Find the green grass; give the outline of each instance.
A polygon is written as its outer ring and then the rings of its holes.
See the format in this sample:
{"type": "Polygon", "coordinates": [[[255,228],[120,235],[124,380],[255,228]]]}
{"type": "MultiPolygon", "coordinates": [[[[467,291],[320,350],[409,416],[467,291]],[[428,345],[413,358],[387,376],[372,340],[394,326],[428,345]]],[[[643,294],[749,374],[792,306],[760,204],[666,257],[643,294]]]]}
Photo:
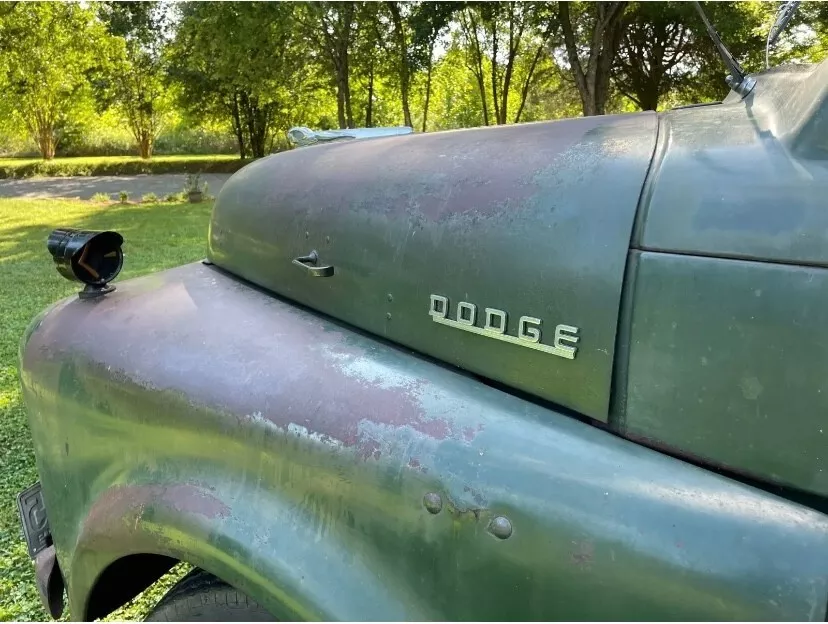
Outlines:
{"type": "Polygon", "coordinates": [[[149,160],[143,160],[137,157],[125,156],[56,158],[50,161],[38,159],[12,158],[0,158],[0,178],[23,178],[45,176],[63,177],[74,176],[127,175],[174,173],[233,173],[251,160],[242,161],[237,156],[227,155],[174,155],[172,156],[156,156],[149,160]]]}
{"type": "MultiPolygon", "coordinates": [[[[35,585],[32,565],[28,558],[17,515],[15,499],[17,493],[37,480],[33,450],[18,382],[18,345],[23,331],[33,316],[49,304],[76,291],[78,286],[59,277],[45,247],[46,236],[58,225],[94,229],[115,229],[124,235],[125,267],[119,280],[195,261],[204,256],[211,201],[199,204],[165,203],[124,205],[75,201],[0,199],[0,476],[0,620],[48,620],[41,605],[35,585]]],[[[131,603],[112,615],[111,619],[138,620],[183,570],[179,569],[131,603]]]]}

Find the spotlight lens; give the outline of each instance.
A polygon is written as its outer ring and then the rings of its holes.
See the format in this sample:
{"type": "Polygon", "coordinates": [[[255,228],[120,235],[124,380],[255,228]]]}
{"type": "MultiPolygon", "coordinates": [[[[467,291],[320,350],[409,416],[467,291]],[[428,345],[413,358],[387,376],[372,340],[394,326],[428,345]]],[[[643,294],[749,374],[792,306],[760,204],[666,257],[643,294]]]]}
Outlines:
{"type": "Polygon", "coordinates": [[[94,237],[76,253],[71,258],[72,271],[79,280],[87,284],[100,284],[107,283],[114,279],[121,270],[123,258],[120,246],[122,241],[121,237],[113,232],[105,232],[94,237]]]}
{"type": "Polygon", "coordinates": [[[116,232],[108,231],[102,232],[65,229],[59,229],[52,232],[47,242],[47,246],[61,274],[68,279],[75,280],[91,285],[103,285],[114,279],[122,269],[123,257],[121,246],[124,238],[116,232]]]}

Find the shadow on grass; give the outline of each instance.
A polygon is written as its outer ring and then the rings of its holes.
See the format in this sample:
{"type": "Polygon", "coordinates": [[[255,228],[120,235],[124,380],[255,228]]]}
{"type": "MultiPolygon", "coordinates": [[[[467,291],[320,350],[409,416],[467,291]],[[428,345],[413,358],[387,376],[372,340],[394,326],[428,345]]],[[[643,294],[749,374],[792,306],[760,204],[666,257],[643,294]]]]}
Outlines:
{"type": "Polygon", "coordinates": [[[161,203],[139,204],[113,204],[86,215],[76,216],[62,216],[57,210],[48,222],[35,223],[4,228],[0,225],[0,245],[3,251],[0,257],[0,267],[7,268],[11,265],[35,261],[39,264],[51,264],[46,247],[46,241],[50,233],[57,227],[97,230],[116,230],[125,237],[124,248],[125,255],[164,259],[177,254],[171,253],[178,249],[199,246],[205,254],[207,247],[207,232],[212,202],[205,202],[200,204],[177,204],[161,203]]]}

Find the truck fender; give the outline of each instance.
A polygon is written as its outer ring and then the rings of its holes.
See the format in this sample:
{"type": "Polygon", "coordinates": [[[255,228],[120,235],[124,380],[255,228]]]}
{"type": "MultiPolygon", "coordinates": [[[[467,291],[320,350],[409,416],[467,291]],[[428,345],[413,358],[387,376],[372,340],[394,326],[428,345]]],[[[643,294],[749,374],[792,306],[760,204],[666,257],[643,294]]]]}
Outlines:
{"type": "Polygon", "coordinates": [[[340,563],[349,559],[342,556],[342,544],[310,530],[295,511],[278,499],[228,482],[216,475],[209,479],[211,485],[172,482],[148,484],[114,484],[103,491],[91,506],[82,526],[71,564],[70,606],[73,614],[82,614],[84,620],[94,619],[113,606],[110,601],[102,605],[95,605],[95,587],[117,562],[135,555],[153,555],[189,563],[223,579],[233,579],[232,585],[265,607],[276,619],[284,621],[362,619],[397,614],[400,620],[410,618],[422,619],[424,615],[405,607],[373,572],[354,559],[346,570],[340,563]],[[236,513],[234,509],[251,510],[239,506],[245,500],[258,500],[259,511],[252,513],[236,513]],[[365,598],[358,613],[344,598],[358,596],[365,598]],[[250,542],[251,534],[266,538],[250,542]]]}

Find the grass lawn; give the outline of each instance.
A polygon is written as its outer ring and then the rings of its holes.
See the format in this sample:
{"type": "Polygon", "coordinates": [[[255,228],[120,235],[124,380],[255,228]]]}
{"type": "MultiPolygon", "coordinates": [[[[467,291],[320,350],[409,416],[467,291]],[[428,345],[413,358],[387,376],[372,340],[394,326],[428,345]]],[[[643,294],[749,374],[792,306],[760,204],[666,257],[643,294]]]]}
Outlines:
{"type": "Polygon", "coordinates": [[[125,175],[173,173],[233,173],[251,160],[243,161],[233,155],[175,155],[171,156],[156,156],[149,160],[143,160],[134,156],[90,157],[56,158],[50,161],[44,161],[40,159],[10,158],[0,158],[0,178],[22,178],[44,176],[54,176],[59,177],[78,176],[125,175]]]}
{"type": "MultiPolygon", "coordinates": [[[[49,304],[78,290],[78,286],[58,276],[44,244],[48,234],[56,225],[92,229],[115,229],[124,235],[125,265],[118,280],[168,268],[197,260],[206,254],[207,232],[211,203],[194,204],[168,203],[131,205],[105,204],[80,201],[0,199],[0,476],[0,620],[48,620],[39,599],[34,580],[33,567],[28,557],[19,524],[15,502],[17,493],[37,480],[33,451],[18,383],[18,345],[23,331],[34,315],[49,304]]],[[[159,584],[110,617],[114,619],[141,619],[167,587],[159,584]]],[[[165,585],[169,585],[175,577],[167,576],[165,585]]]]}

